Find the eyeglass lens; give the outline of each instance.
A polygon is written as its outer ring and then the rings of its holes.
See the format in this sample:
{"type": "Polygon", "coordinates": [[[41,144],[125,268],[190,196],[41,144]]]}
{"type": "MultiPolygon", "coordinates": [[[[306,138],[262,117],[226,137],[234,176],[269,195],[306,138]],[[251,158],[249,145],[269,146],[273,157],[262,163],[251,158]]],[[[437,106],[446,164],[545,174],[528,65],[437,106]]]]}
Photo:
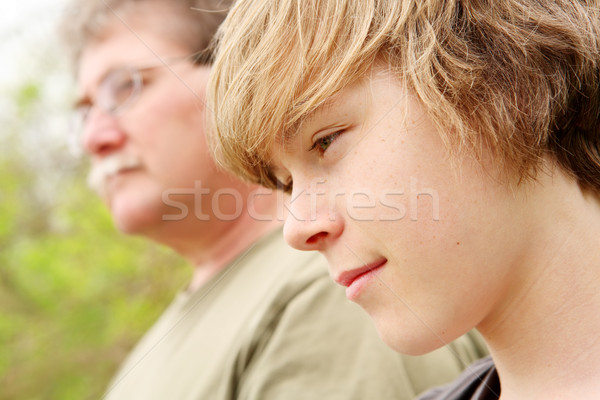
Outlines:
{"type": "Polygon", "coordinates": [[[132,101],[140,88],[141,81],[139,77],[139,72],[126,68],[114,70],[106,76],[101,85],[97,98],[98,106],[107,112],[112,113],[117,113],[123,109],[126,105],[132,101]]]}
{"type": "Polygon", "coordinates": [[[127,108],[130,104],[134,102],[141,89],[142,80],[139,70],[128,68],[120,68],[112,71],[103,79],[99,87],[97,95],[94,104],[86,104],[81,106],[76,109],[73,115],[74,119],[71,124],[71,137],[69,141],[73,153],[79,155],[81,152],[81,137],[91,108],[95,106],[111,114],[116,115],[127,108]]]}

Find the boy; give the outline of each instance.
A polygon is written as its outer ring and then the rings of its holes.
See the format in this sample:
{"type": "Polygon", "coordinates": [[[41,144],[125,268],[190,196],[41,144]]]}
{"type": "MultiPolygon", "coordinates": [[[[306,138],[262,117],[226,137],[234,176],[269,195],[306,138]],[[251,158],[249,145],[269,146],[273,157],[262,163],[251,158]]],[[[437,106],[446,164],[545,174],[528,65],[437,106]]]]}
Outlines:
{"type": "Polygon", "coordinates": [[[279,187],[291,193],[292,205],[283,231],[288,242],[300,250],[318,250],[328,258],[331,277],[346,288],[346,296],[368,311],[385,343],[402,353],[417,354],[428,352],[476,327],[483,334],[493,358],[468,371],[456,386],[432,393],[427,397],[492,399],[503,398],[596,398],[600,390],[600,316],[600,246],[600,102],[599,87],[600,21],[598,1],[498,1],[240,0],[223,25],[209,93],[215,128],[212,144],[219,160],[242,178],[271,187],[279,187]]]}

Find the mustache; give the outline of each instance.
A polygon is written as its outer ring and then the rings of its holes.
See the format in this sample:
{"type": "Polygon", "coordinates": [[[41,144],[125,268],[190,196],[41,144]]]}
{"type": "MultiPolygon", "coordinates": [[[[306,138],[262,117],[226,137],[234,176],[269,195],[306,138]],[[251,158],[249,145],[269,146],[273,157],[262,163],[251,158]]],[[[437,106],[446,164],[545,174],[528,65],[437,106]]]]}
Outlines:
{"type": "Polygon", "coordinates": [[[87,183],[90,188],[102,196],[106,195],[106,185],[108,178],[123,170],[139,167],[143,164],[138,157],[119,153],[115,153],[110,155],[93,165],[87,178],[87,183]]]}

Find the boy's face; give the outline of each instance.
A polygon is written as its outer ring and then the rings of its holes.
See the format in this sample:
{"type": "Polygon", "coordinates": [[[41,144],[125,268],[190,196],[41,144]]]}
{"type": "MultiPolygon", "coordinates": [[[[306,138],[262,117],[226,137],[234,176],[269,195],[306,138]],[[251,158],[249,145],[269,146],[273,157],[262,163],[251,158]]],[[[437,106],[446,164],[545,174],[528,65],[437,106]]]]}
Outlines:
{"type": "Polygon", "coordinates": [[[426,352],[447,343],[480,323],[493,309],[502,310],[501,295],[519,275],[513,268],[527,244],[527,216],[522,193],[500,183],[493,175],[494,169],[487,160],[477,161],[465,156],[450,158],[437,130],[420,105],[393,76],[381,69],[374,68],[366,79],[343,90],[306,120],[295,135],[283,145],[279,142],[271,151],[273,172],[283,184],[293,181],[290,210],[284,229],[286,240],[297,249],[320,251],[327,257],[332,278],[347,287],[346,296],[361,305],[371,316],[386,343],[400,352],[416,354],[426,352]]]}
{"type": "Polygon", "coordinates": [[[190,213],[208,211],[198,209],[199,205],[194,203],[195,182],[199,181],[204,189],[216,190],[225,184],[215,172],[216,168],[208,151],[204,134],[204,92],[210,68],[194,66],[190,61],[176,62],[171,65],[142,71],[141,76],[142,87],[135,99],[123,109],[111,114],[97,106],[101,85],[110,72],[123,67],[142,67],[161,64],[159,57],[168,61],[176,57],[189,55],[190,51],[172,40],[157,28],[161,22],[149,17],[127,20],[128,26],[116,20],[102,39],[87,46],[80,60],[77,84],[81,98],[93,105],[84,124],[81,140],[84,148],[90,157],[95,186],[107,204],[118,227],[128,233],[153,234],[161,230],[165,222],[163,216],[177,214],[181,211],[172,207],[173,200],[186,205],[190,213]],[[110,159],[113,166],[104,169],[110,159]]]}

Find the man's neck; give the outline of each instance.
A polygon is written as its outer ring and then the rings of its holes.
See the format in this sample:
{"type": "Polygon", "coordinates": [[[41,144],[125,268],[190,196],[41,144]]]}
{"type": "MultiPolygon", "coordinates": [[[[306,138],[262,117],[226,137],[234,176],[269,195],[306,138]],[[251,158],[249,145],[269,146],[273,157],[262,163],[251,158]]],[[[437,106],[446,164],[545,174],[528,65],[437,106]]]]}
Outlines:
{"type": "Polygon", "coordinates": [[[254,191],[250,191],[241,198],[252,198],[252,204],[244,202],[241,214],[236,219],[223,219],[212,215],[210,221],[200,221],[190,214],[188,218],[178,221],[170,221],[162,226],[160,231],[146,236],[173,249],[187,260],[194,268],[189,290],[196,290],[224,268],[231,264],[236,258],[255,243],[282,225],[282,221],[277,218],[277,201],[281,200],[281,196],[274,193],[270,194],[262,193],[253,196],[254,191]]]}
{"type": "Polygon", "coordinates": [[[220,240],[208,251],[204,253],[202,258],[194,264],[194,269],[188,290],[195,291],[203,285],[220,271],[228,266],[246,250],[261,239],[281,226],[281,222],[274,219],[270,221],[258,221],[248,218],[251,220],[236,224],[236,226],[224,232],[220,240]]]}

